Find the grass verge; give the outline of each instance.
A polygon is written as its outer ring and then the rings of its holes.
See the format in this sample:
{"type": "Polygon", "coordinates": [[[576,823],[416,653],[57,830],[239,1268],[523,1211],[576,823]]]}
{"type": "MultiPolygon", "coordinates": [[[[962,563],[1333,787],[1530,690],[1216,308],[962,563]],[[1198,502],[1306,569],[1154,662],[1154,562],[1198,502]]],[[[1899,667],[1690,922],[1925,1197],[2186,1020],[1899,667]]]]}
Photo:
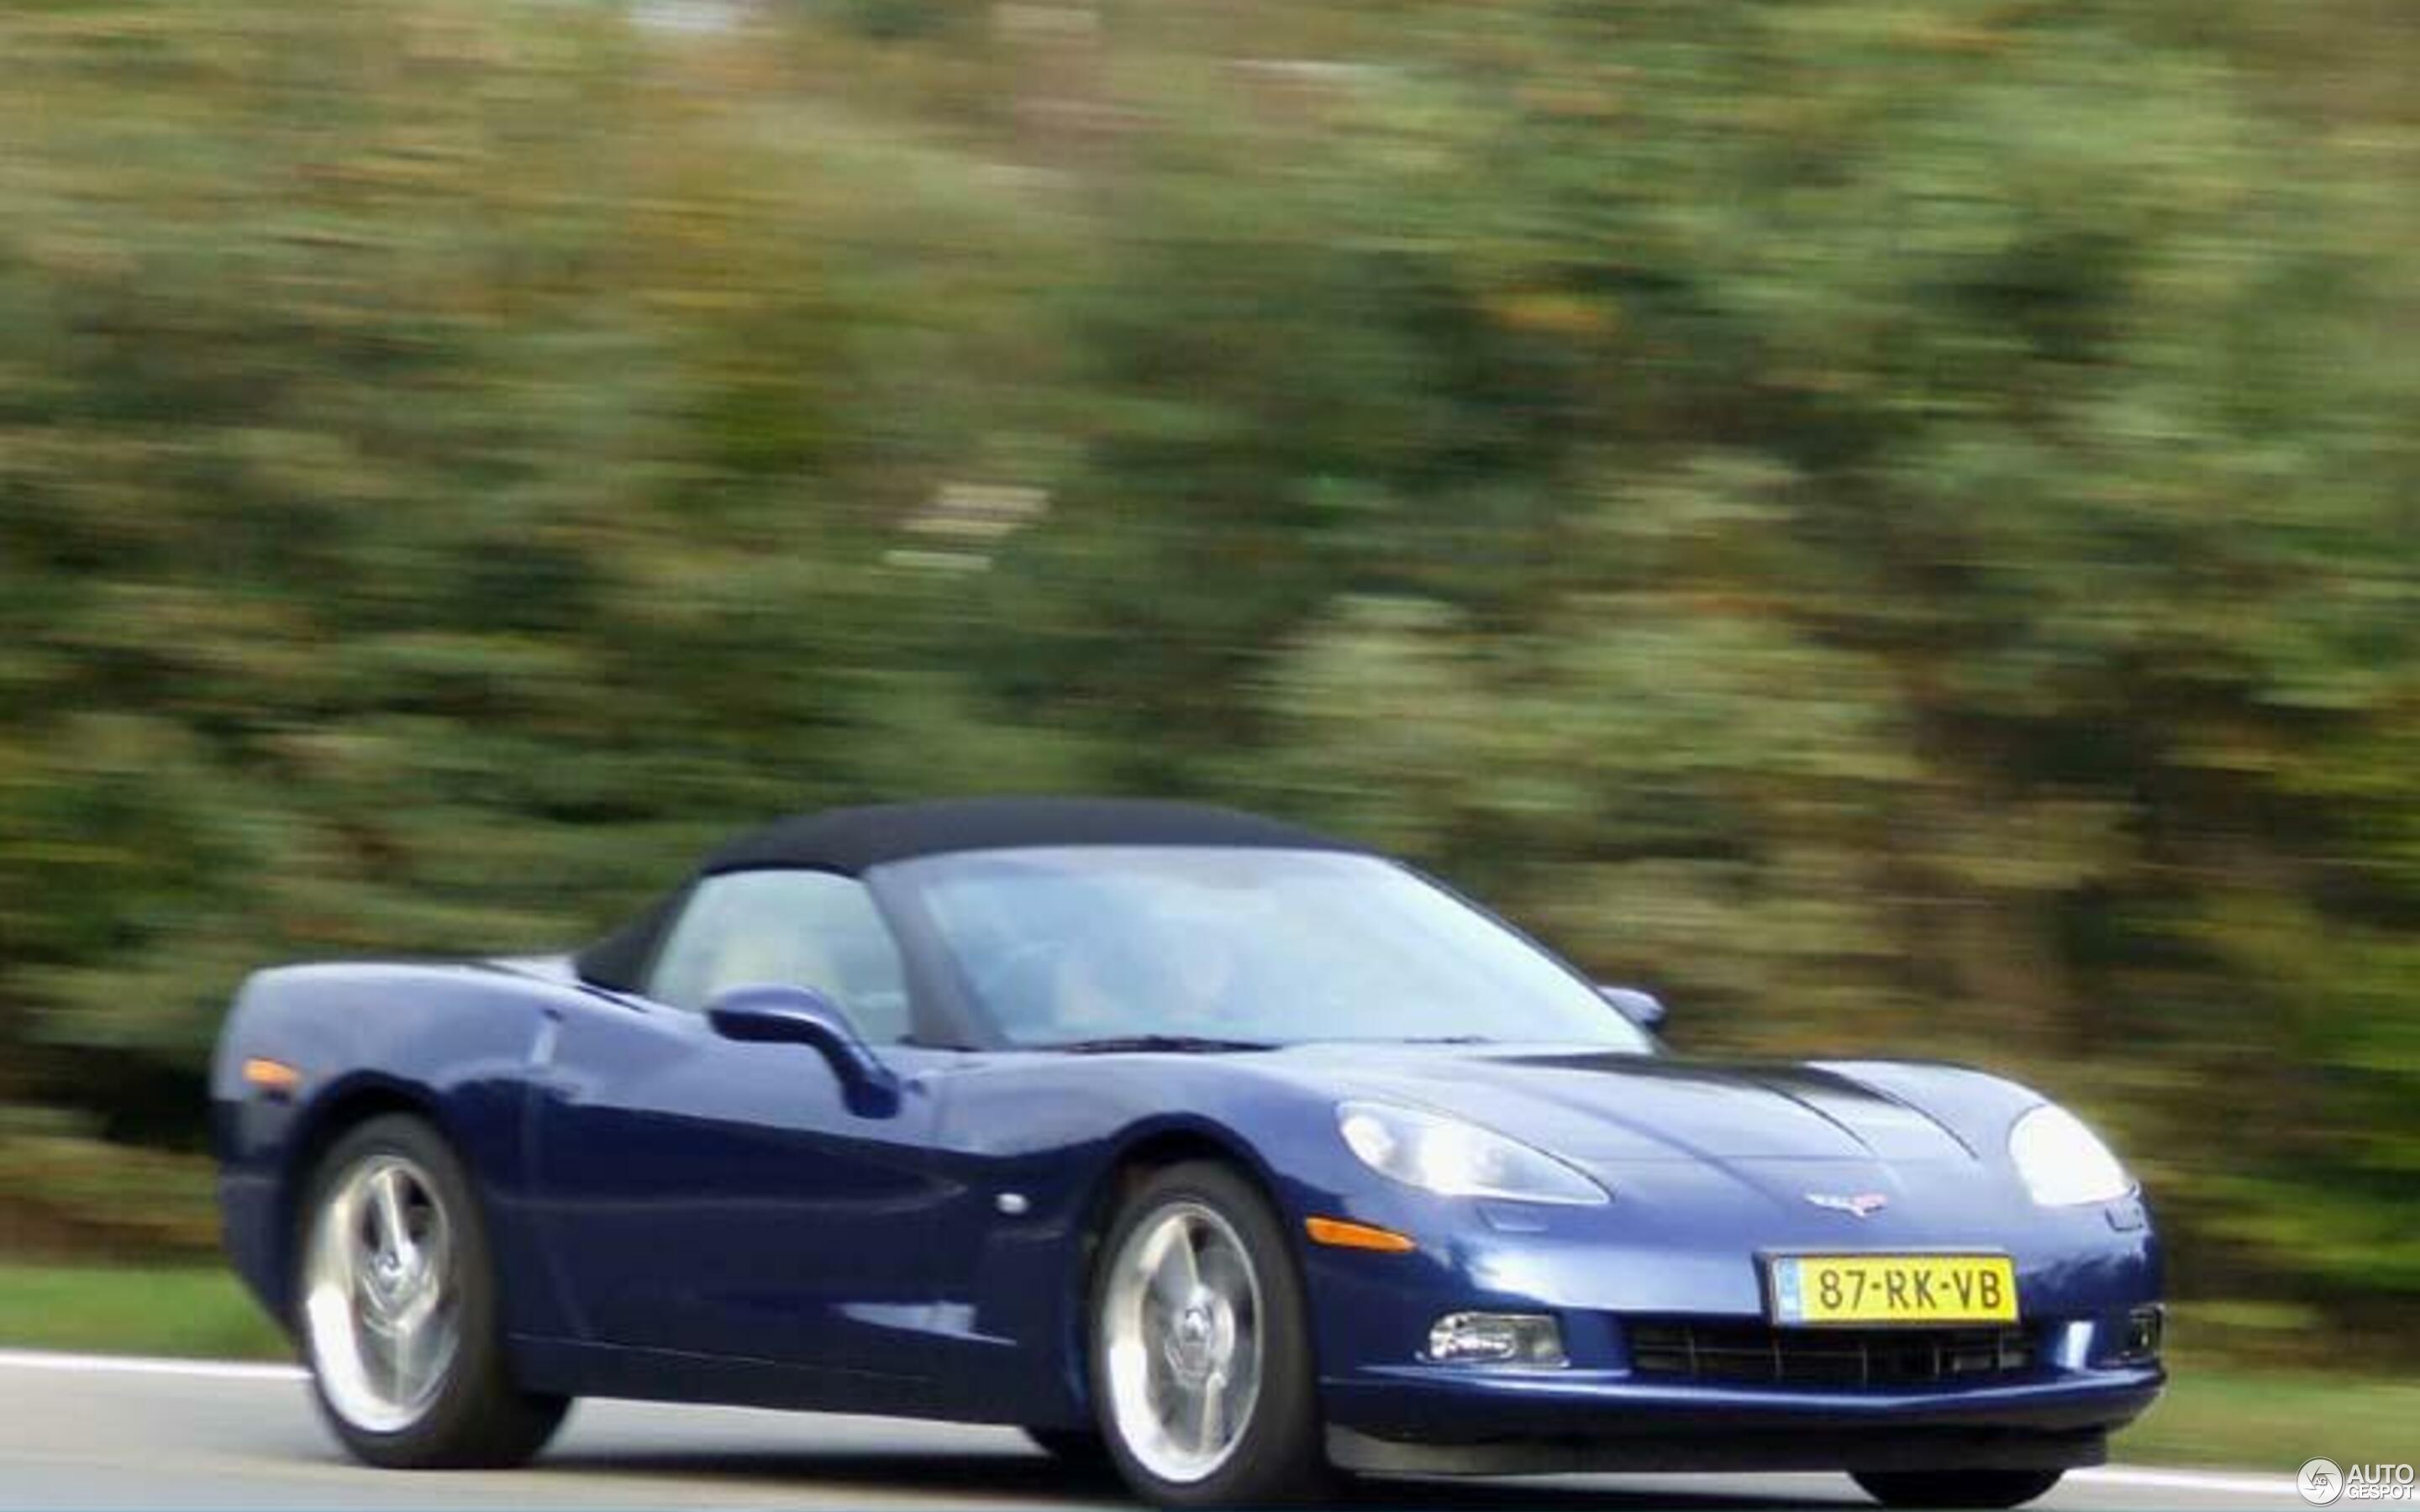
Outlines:
{"type": "Polygon", "coordinates": [[[2149,1412],[2113,1441],[2112,1459],[2145,1464],[2211,1466],[2291,1473],[2312,1458],[2326,1457],[2339,1463],[2406,1462],[2414,1457],[2414,1424],[2420,1424],[2420,1383],[2200,1365],[2189,1359],[2174,1365],[2170,1390],[2149,1412]]]}
{"type": "Polygon", "coordinates": [[[290,1359],[290,1350],[281,1334],[226,1269],[195,1266],[168,1269],[0,1264],[0,1348],[243,1359],[290,1359]]]}
{"type": "MultiPolygon", "coordinates": [[[[2163,1401],[2115,1442],[2113,1458],[2138,1463],[2290,1472],[2317,1455],[2343,1463],[2407,1460],[2412,1456],[2412,1425],[2420,1422],[2420,1384],[2202,1364],[2188,1358],[2163,1401]]],[[[0,1263],[0,1347],[248,1359],[290,1358],[286,1341],[227,1272],[209,1267],[126,1268],[0,1263]]]]}

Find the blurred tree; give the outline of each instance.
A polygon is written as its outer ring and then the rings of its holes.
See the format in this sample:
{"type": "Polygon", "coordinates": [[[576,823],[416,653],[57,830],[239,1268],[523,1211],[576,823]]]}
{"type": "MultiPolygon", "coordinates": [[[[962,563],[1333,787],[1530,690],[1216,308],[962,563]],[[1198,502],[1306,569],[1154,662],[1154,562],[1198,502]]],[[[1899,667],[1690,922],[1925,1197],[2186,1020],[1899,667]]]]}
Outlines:
{"type": "Polygon", "coordinates": [[[1396,845],[1484,891],[1602,973],[1671,990],[1684,1042],[1736,1050],[1942,1053],[2016,1068],[2115,1126],[2177,1225],[2183,1280],[2409,1330],[2420,1310],[2420,451],[2406,301],[2420,243],[2408,30],[2356,0],[2317,5],[1860,0],[1117,7],[877,3],[720,8],[710,27],[604,7],[82,0],[0,14],[0,1097],[84,1108],[123,1138],[194,1140],[199,1059],[240,973],[283,956],[556,945],[605,923],[724,826],[823,801],[998,787],[1182,792],[1268,805],[1396,845]]]}

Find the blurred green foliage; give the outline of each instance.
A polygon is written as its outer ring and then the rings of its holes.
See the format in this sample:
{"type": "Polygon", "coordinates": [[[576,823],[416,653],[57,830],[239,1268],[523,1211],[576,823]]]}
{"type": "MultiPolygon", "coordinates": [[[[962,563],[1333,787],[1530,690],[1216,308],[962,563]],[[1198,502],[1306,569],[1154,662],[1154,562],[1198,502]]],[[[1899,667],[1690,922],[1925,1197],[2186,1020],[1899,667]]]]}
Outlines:
{"type": "Polygon", "coordinates": [[[0,1108],[0,1257],[115,1257],[139,1264],[216,1258],[220,1234],[210,1166],[196,1154],[97,1142],[82,1135],[70,1119],[41,1110],[0,1108]]]}
{"type": "Polygon", "coordinates": [[[2170,1223],[2184,1288],[2295,1307],[2373,1344],[2420,1333],[2420,388],[2409,290],[2420,285],[2420,30],[2366,0],[1771,0],[1101,6],[880,0],[825,5],[56,0],[0,18],[0,1098],[73,1110],[119,1142],[197,1138],[196,1067],[241,972],[289,956],[556,946],[604,925],[731,825],[830,801],[1008,788],[1187,793],[1283,810],[1400,848],[1486,894],[1598,971],[1672,996],[1686,1047],[1962,1056],[2034,1077],[2120,1136],[2170,1223]]]}

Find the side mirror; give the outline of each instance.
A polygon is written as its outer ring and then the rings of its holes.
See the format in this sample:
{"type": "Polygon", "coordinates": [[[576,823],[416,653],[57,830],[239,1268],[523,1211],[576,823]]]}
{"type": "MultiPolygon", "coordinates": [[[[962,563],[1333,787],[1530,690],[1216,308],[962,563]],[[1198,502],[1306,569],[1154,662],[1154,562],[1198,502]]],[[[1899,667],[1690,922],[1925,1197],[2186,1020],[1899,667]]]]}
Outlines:
{"type": "Polygon", "coordinates": [[[878,1059],[840,1007],[825,995],[811,988],[780,984],[750,984],[730,988],[717,995],[705,1008],[708,1024],[721,1037],[737,1041],[802,1044],[815,1049],[828,1062],[841,1085],[845,1103],[852,1113],[868,1118],[889,1118],[899,1110],[900,1089],[897,1076],[878,1059]]]}
{"type": "Polygon", "coordinates": [[[1651,1032],[1658,1031],[1668,1017],[1668,1009],[1660,999],[1646,991],[1624,986],[1599,984],[1599,994],[1636,1026],[1651,1032]]]}

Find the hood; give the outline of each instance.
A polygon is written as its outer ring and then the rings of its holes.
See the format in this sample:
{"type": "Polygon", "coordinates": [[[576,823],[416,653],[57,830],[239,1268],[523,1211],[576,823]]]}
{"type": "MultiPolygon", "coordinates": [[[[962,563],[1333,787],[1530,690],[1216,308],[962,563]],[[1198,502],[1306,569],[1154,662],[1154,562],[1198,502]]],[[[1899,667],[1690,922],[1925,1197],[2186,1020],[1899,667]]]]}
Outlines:
{"type": "Polygon", "coordinates": [[[1905,1099],[1836,1069],[1811,1064],[1723,1064],[1605,1053],[1376,1051],[1362,1045],[1323,1070],[1322,1082],[1350,1096],[1406,1103],[1456,1115],[1552,1152],[1585,1164],[1652,1161],[1793,1161],[1975,1162],[1978,1154],[1949,1125],[1905,1099]]]}

